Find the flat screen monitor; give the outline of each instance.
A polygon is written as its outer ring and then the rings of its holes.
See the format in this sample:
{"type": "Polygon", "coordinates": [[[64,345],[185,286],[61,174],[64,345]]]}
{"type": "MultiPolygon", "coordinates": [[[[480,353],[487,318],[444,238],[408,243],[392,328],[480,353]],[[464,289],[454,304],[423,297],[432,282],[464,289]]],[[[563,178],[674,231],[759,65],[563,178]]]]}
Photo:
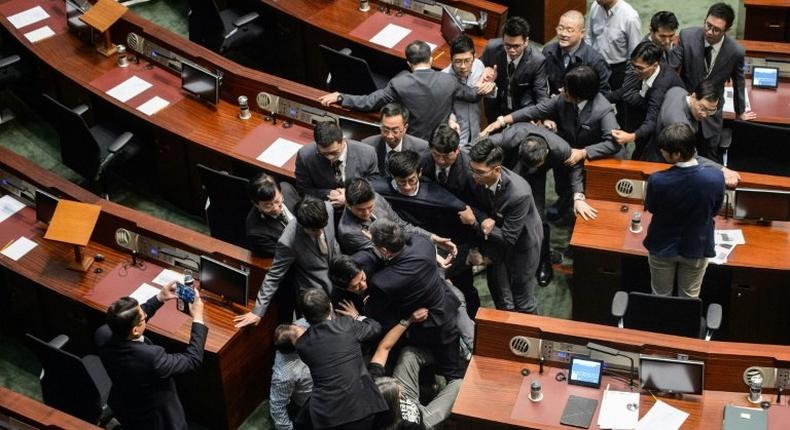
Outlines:
{"type": "Polygon", "coordinates": [[[779,79],[779,68],[758,66],[754,66],[752,69],[752,88],[760,88],[775,89],[778,87],[779,79]]]}
{"type": "Polygon", "coordinates": [[[219,295],[225,299],[243,306],[247,306],[248,292],[248,273],[206,256],[201,256],[200,260],[200,284],[201,288],[219,295]]]}
{"type": "Polygon", "coordinates": [[[640,355],[639,369],[640,385],[643,390],[682,394],[702,394],[704,385],[704,362],[656,357],[640,355]]]}
{"type": "Polygon", "coordinates": [[[585,357],[572,356],[570,363],[568,380],[568,384],[586,386],[596,388],[600,388],[603,366],[603,361],[592,359],[585,357]]]}
{"type": "Polygon", "coordinates": [[[365,138],[371,136],[381,134],[380,126],[377,124],[343,117],[339,117],[338,123],[342,130],[345,138],[360,141],[365,138]]]}
{"type": "Polygon", "coordinates": [[[771,221],[790,221],[790,192],[776,190],[745,188],[737,188],[735,192],[733,215],[735,219],[751,220],[764,222],[771,221]]]}
{"type": "Polygon", "coordinates": [[[442,6],[441,33],[444,39],[447,43],[451,43],[454,39],[463,33],[463,28],[462,24],[458,21],[456,17],[449,12],[446,7],[442,6]]]}
{"type": "Polygon", "coordinates": [[[42,223],[49,224],[55,211],[58,202],[58,198],[46,192],[36,188],[35,197],[36,219],[42,223]]]}
{"type": "Polygon", "coordinates": [[[220,75],[209,71],[199,66],[191,64],[186,62],[182,62],[181,76],[182,80],[182,89],[188,93],[202,100],[212,104],[217,104],[219,100],[220,88],[222,80],[220,75]]]}

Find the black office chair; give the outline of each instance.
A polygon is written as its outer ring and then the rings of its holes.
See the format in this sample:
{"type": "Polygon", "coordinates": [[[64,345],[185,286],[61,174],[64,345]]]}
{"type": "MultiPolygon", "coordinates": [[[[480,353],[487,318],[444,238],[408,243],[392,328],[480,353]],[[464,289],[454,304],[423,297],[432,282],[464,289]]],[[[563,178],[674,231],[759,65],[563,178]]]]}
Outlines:
{"type": "Polygon", "coordinates": [[[123,130],[115,124],[99,124],[89,127],[82,116],[88,109],[87,105],[81,105],[74,108],[69,108],[48,95],[42,94],[51,110],[47,116],[52,119],[59,135],[62,162],[67,166],[87,179],[92,187],[98,185],[102,194],[107,197],[106,187],[104,181],[105,174],[111,167],[120,165],[130,160],[142,151],[142,142],[134,138],[133,133],[123,130]]]}
{"type": "MultiPolygon", "coordinates": [[[[20,71],[16,66],[21,60],[20,55],[11,55],[0,58],[0,88],[5,88],[10,84],[14,83],[20,79],[20,71]]],[[[7,108],[3,108],[0,112],[0,124],[6,123],[14,118],[14,116],[11,110],[7,108]]]]}
{"type": "Polygon", "coordinates": [[[698,298],[692,298],[669,296],[662,296],[637,292],[618,291],[613,298],[611,310],[612,315],[618,319],[618,327],[642,330],[710,340],[712,333],[720,327],[722,318],[722,306],[716,303],[709,304],[706,317],[702,315],[702,301],[698,298]]]}
{"type": "Polygon", "coordinates": [[[790,148],[787,144],[790,140],[790,127],[761,124],[756,122],[735,120],[731,123],[732,131],[732,140],[726,154],[726,163],[727,167],[734,170],[783,176],[790,176],[790,148]]]}
{"type": "Polygon", "coordinates": [[[262,37],[265,32],[258,12],[244,12],[234,7],[230,7],[220,10],[214,0],[188,0],[190,8],[188,26],[190,40],[216,52],[223,53],[253,42],[262,37]]]}
{"type": "Polygon", "coordinates": [[[358,95],[368,94],[386,86],[388,82],[387,77],[373,73],[365,60],[351,55],[351,51],[348,47],[339,51],[324,45],[320,45],[324,61],[329,71],[327,79],[327,85],[329,89],[349,94],[358,95]]]}
{"type": "Polygon", "coordinates": [[[59,335],[48,343],[28,333],[26,335],[32,348],[42,365],[42,370],[40,380],[44,402],[50,406],[91,423],[99,423],[108,421],[107,399],[111,388],[111,381],[98,356],[94,355],[87,355],[81,358],[64,350],[63,346],[70,340],[67,335],[59,335]]]}
{"type": "Polygon", "coordinates": [[[207,195],[206,214],[211,236],[242,247],[247,247],[245,224],[247,214],[252,207],[252,203],[247,195],[248,179],[231,175],[226,172],[217,170],[198,164],[197,166],[202,186],[207,195]]]}

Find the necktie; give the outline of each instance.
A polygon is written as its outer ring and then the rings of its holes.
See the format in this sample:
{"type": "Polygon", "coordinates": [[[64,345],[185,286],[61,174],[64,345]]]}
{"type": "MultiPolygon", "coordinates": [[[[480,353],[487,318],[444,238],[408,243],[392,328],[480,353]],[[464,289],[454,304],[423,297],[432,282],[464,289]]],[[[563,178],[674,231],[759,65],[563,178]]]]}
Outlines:
{"type": "Polygon", "coordinates": [[[705,54],[705,61],[706,69],[710,70],[712,66],[711,61],[712,63],[712,53],[713,47],[709,45],[709,46],[705,47],[704,56],[705,54]]]}
{"type": "Polygon", "coordinates": [[[507,66],[507,68],[508,80],[512,79],[511,78],[514,74],[515,70],[515,66],[514,62],[509,62],[507,66]]]}
{"type": "Polygon", "coordinates": [[[563,60],[564,68],[567,69],[570,63],[570,55],[566,54],[563,55],[563,60]]]}
{"type": "Polygon", "coordinates": [[[318,245],[320,253],[325,256],[329,253],[328,249],[328,245],[325,237],[323,233],[319,237],[318,241],[318,245]]]}
{"type": "Polygon", "coordinates": [[[332,163],[332,167],[334,171],[334,176],[336,185],[339,189],[344,187],[342,170],[341,171],[342,161],[338,160],[337,160],[332,163]]]}
{"type": "Polygon", "coordinates": [[[385,155],[385,159],[384,168],[386,173],[389,174],[389,161],[391,154],[395,151],[393,150],[388,150],[385,155]]]}
{"type": "Polygon", "coordinates": [[[281,211],[280,215],[277,218],[277,219],[283,226],[287,226],[288,223],[288,219],[284,211],[281,211]]]}
{"type": "Polygon", "coordinates": [[[439,183],[443,185],[447,184],[448,176],[447,169],[440,169],[438,172],[437,178],[439,183]]]}

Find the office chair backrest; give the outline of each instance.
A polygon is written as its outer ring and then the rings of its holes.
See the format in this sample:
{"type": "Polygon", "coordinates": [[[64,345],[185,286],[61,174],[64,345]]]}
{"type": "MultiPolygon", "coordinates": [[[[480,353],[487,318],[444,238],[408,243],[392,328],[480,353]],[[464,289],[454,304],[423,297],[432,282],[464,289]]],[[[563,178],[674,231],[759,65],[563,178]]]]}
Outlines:
{"type": "Polygon", "coordinates": [[[246,217],[252,205],[247,193],[248,180],[198,164],[197,166],[202,186],[209,200],[209,205],[206,211],[207,220],[209,225],[211,236],[242,247],[246,247],[247,243],[245,225],[246,217]]]}
{"type": "Polygon", "coordinates": [[[225,33],[225,29],[222,18],[214,0],[189,0],[190,13],[188,23],[188,30],[190,40],[210,49],[215,50],[221,46],[225,33]]]}
{"type": "Polygon", "coordinates": [[[332,90],[354,95],[362,95],[378,90],[369,66],[365,60],[360,58],[345,54],[324,45],[320,45],[324,60],[327,67],[332,76],[330,86],[332,90]]]}
{"type": "Polygon", "coordinates": [[[98,422],[102,412],[102,401],[100,392],[81,359],[75,355],[47,343],[28,333],[29,343],[42,365],[44,374],[41,385],[44,402],[50,406],[86,421],[94,423],[98,422]]]}
{"type": "Polygon", "coordinates": [[[92,180],[95,176],[99,169],[102,154],[99,145],[81,115],[44,93],[44,98],[49,106],[48,117],[52,118],[60,139],[61,157],[64,164],[84,177],[92,180]]]}
{"type": "Polygon", "coordinates": [[[786,145],[790,140],[790,127],[767,125],[749,121],[732,121],[732,141],[728,151],[728,167],[734,170],[783,176],[790,176],[790,145],[786,145]]]}
{"type": "Polygon", "coordinates": [[[702,301],[698,298],[691,298],[668,296],[661,296],[630,291],[627,310],[623,318],[624,326],[626,328],[698,338],[702,335],[702,329],[704,325],[702,317],[702,301]]]}

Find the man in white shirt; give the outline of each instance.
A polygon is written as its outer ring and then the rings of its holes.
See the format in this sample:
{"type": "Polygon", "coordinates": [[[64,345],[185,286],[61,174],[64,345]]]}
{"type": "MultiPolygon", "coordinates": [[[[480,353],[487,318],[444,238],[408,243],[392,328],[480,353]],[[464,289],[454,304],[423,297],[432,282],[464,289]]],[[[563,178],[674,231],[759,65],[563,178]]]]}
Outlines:
{"type": "MultiPolygon", "coordinates": [[[[472,87],[483,77],[485,66],[481,60],[475,58],[475,48],[472,39],[465,34],[461,34],[450,43],[451,65],[441,71],[456,77],[462,83],[472,87]]],[[[457,125],[457,130],[459,134],[461,149],[467,153],[472,141],[476,138],[480,131],[480,103],[456,99],[453,105],[453,113],[451,117],[451,124],[454,120],[457,125]]]]}
{"type": "Polygon", "coordinates": [[[610,67],[611,73],[609,80],[612,92],[621,87],[624,79],[626,66],[632,51],[641,40],[641,22],[637,11],[624,0],[596,0],[591,6],[589,14],[589,23],[585,37],[585,41],[602,55],[610,67]]]}

